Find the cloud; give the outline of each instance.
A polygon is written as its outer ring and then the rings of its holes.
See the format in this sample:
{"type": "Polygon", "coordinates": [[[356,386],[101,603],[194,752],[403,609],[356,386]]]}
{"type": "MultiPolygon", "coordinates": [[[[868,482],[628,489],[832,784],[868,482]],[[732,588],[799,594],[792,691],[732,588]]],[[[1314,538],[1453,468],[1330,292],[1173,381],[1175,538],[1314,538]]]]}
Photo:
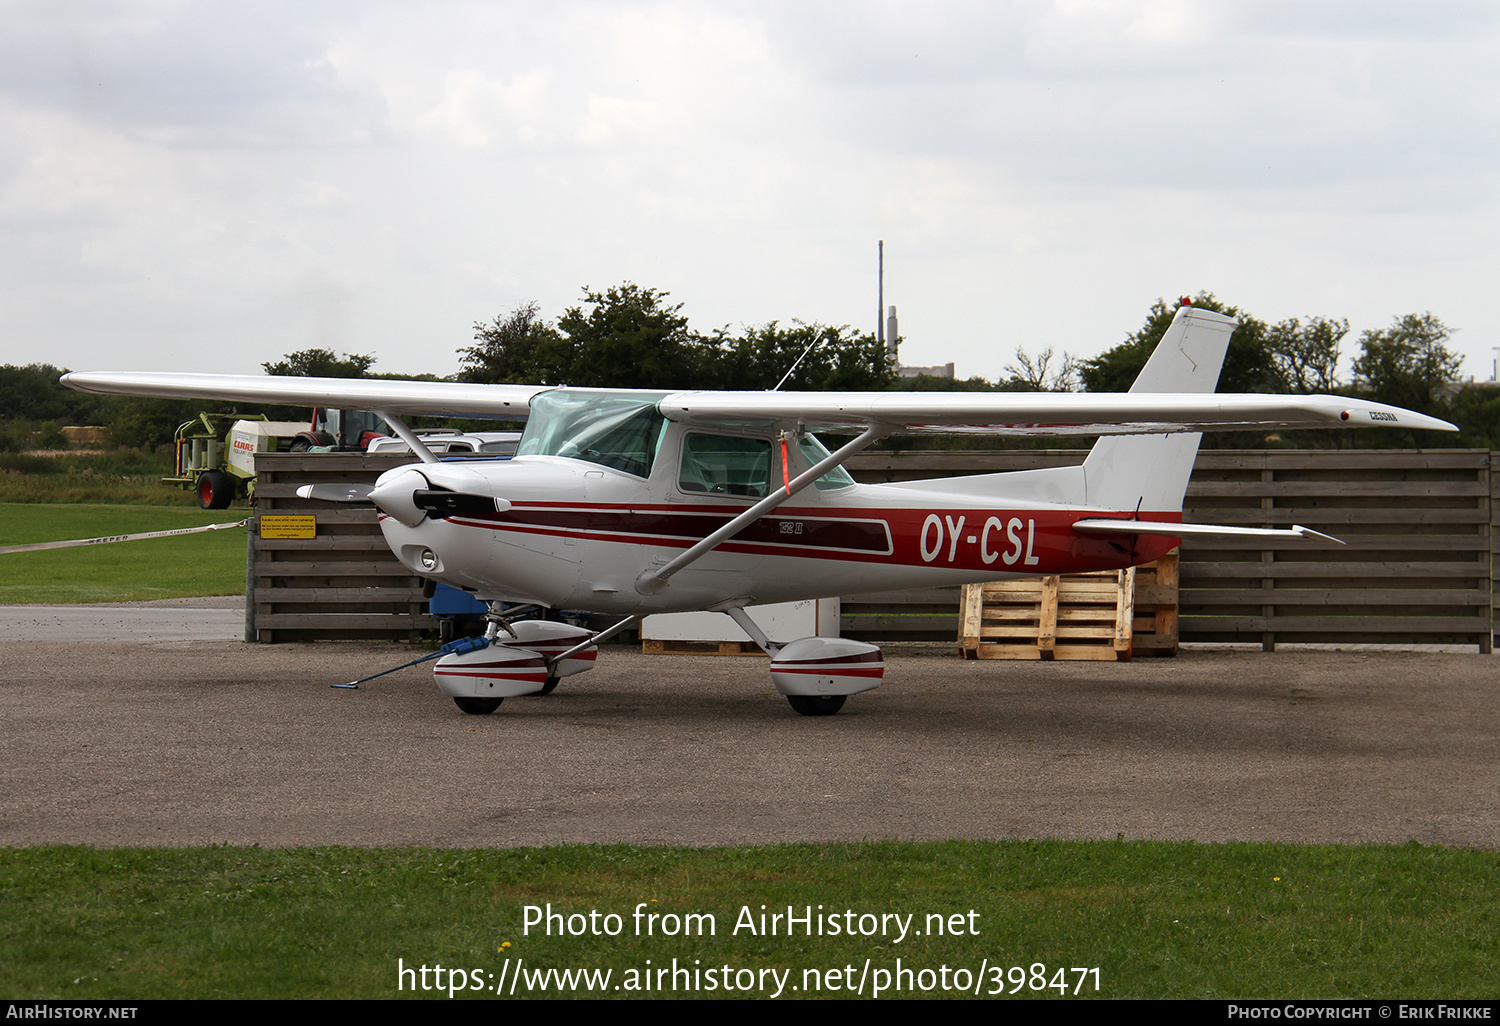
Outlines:
{"type": "Polygon", "coordinates": [[[160,3],[87,5],[27,4],[7,12],[7,32],[0,35],[0,92],[19,101],[63,110],[159,146],[240,147],[347,145],[367,142],[380,134],[384,112],[372,96],[343,86],[323,50],[336,11],[283,3],[247,4],[160,3]]]}
{"type": "Polygon", "coordinates": [[[887,239],[887,298],[899,305],[916,362],[959,360],[964,373],[998,374],[1019,341],[1090,352],[1133,329],[1154,297],[1209,289],[1270,319],[1321,312],[1378,328],[1402,308],[1435,310],[1481,348],[1491,319],[1480,285],[1493,276],[1497,131],[1496,14],[1490,4],[1288,3],[1074,0],[887,2],[605,2],[213,4],[120,0],[83,6],[12,2],[0,46],[0,299],[30,342],[48,337],[67,360],[241,370],[335,337],[348,352],[379,352],[382,369],[449,372],[470,324],[535,298],[553,316],[580,293],[628,279],[671,291],[701,325],[798,319],[873,326],[875,239],[887,239]]]}

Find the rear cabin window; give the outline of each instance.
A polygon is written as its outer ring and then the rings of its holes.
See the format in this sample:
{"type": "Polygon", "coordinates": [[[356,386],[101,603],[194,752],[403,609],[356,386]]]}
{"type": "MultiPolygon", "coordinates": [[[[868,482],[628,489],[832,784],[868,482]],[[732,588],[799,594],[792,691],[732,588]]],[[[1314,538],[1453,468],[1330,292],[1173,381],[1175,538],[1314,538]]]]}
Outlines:
{"type": "Polygon", "coordinates": [[[689,433],[684,438],[678,484],[682,492],[760,498],[767,494],[771,477],[772,447],[769,441],[755,438],[689,433]]]}

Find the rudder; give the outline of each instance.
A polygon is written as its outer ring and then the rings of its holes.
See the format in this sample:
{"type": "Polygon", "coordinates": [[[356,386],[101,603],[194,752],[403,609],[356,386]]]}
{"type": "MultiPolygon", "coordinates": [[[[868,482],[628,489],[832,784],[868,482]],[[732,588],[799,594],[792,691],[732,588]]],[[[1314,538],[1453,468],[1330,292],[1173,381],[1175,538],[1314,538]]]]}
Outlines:
{"type": "MultiPolygon", "coordinates": [[[[1146,512],[1179,512],[1201,437],[1200,433],[1105,436],[1097,442],[1083,465],[1087,504],[1115,509],[1146,512]]],[[[1228,316],[1184,305],[1179,311],[1129,391],[1133,393],[1203,393],[1215,391],[1229,340],[1239,322],[1228,316]]]]}

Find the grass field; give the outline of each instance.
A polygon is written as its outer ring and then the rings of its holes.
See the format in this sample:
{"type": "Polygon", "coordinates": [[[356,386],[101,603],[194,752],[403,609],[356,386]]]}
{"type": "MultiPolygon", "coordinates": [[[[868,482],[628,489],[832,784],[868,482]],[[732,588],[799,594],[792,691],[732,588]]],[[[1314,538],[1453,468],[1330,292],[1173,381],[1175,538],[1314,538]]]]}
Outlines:
{"type": "Polygon", "coordinates": [[[650,967],[698,969],[702,996],[726,996],[701,971],[724,967],[770,996],[773,969],[785,981],[783,996],[901,981],[904,996],[1080,997],[1493,997],[1499,985],[1500,854],[1421,847],[1348,847],[1150,842],[900,842],[694,850],[595,846],[476,851],[435,849],[25,849],[0,850],[0,988],[7,996],[30,998],[447,997],[447,986],[517,982],[516,996],[588,995],[576,980],[539,987],[529,973],[557,969],[611,971],[606,993],[632,997],[650,967]],[[760,916],[810,906],[825,935],[760,933],[760,916]],[[689,913],[712,913],[713,935],[661,936],[689,913]],[[398,958],[407,969],[443,965],[442,989],[414,973],[398,992],[398,958]],[[524,929],[525,905],[567,918],[524,929]],[[855,925],[855,937],[828,935],[829,916],[855,925]],[[898,922],[859,916],[913,915],[897,943],[898,922]]]}
{"type": "MultiPolygon", "coordinates": [[[[245,590],[246,538],[244,530],[227,530],[194,535],[27,553],[0,554],[0,604],[123,601],[191,596],[239,594],[245,590]]],[[[0,546],[176,529],[243,519],[247,511],[204,512],[192,504],[179,507],[102,504],[28,504],[0,503],[0,546]]]]}
{"type": "Polygon", "coordinates": [[[191,492],[180,487],[163,483],[162,478],[173,474],[173,458],[166,452],[147,452],[131,449],[116,449],[107,451],[55,451],[42,453],[0,452],[0,502],[37,503],[120,503],[194,508],[197,501],[191,492]]]}

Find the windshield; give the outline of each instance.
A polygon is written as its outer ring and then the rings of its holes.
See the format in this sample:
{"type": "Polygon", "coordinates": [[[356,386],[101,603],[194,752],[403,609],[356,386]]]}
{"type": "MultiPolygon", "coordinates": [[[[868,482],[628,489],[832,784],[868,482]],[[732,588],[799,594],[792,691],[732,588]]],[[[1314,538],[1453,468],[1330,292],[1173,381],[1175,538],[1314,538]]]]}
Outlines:
{"type": "Polygon", "coordinates": [[[584,460],[648,478],[667,423],[656,406],[667,393],[612,393],[554,390],[533,397],[529,416],[516,455],[553,455],[584,460]]]}
{"type": "MultiPolygon", "coordinates": [[[[842,466],[836,466],[817,479],[815,485],[818,490],[829,490],[846,487],[855,484],[854,480],[842,466]]],[[[828,456],[829,452],[813,434],[805,434],[800,441],[800,450],[809,468],[828,456]]]]}

